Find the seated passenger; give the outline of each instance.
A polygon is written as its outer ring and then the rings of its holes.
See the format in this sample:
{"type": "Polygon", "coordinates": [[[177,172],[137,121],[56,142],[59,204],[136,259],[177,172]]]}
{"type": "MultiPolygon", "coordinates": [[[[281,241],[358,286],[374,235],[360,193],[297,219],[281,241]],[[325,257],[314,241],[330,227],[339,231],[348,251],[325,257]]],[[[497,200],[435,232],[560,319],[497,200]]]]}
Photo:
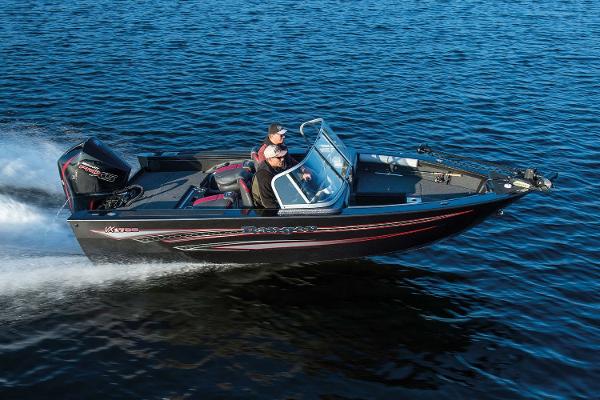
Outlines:
{"type": "MultiPolygon", "coordinates": [[[[264,162],[266,158],[264,152],[267,147],[273,145],[277,145],[282,149],[286,150],[286,157],[285,157],[283,169],[291,168],[299,163],[287,152],[287,147],[284,143],[285,139],[285,134],[287,131],[280,123],[272,123],[269,127],[267,136],[256,154],[256,162],[259,163],[264,162]]],[[[306,180],[310,180],[311,176],[309,171],[302,168],[302,179],[306,180]]]]}
{"type": "Polygon", "coordinates": [[[252,194],[255,208],[260,208],[275,209],[280,208],[271,184],[273,177],[284,170],[285,160],[287,153],[286,149],[279,145],[267,145],[264,151],[265,160],[258,165],[257,170],[254,176],[252,184],[252,194]]]}
{"type": "MultiPolygon", "coordinates": [[[[265,161],[266,157],[265,158],[264,152],[267,146],[274,145],[278,145],[285,148],[285,135],[287,131],[281,124],[276,123],[272,123],[269,127],[267,136],[264,140],[256,155],[256,161],[259,163],[265,161]]],[[[286,160],[289,167],[296,165],[298,163],[287,153],[286,160]]]]}

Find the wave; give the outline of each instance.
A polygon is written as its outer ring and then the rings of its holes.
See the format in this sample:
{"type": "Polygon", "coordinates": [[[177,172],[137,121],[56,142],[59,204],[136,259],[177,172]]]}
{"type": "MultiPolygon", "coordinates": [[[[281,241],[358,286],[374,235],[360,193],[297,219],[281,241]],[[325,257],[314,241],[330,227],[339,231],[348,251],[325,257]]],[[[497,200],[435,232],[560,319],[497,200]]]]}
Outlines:
{"type": "Polygon", "coordinates": [[[19,268],[22,261],[32,256],[66,254],[82,254],[66,221],[66,213],[59,208],[64,201],[64,197],[57,171],[57,160],[62,152],[56,142],[48,140],[44,137],[47,133],[43,128],[27,125],[6,125],[0,125],[0,147],[4,151],[0,152],[0,257],[4,259],[4,265],[13,268],[19,268]]]}
{"type": "Polygon", "coordinates": [[[112,264],[94,265],[83,255],[21,257],[12,255],[0,256],[0,323],[52,315],[70,304],[85,303],[94,298],[90,293],[114,293],[146,291],[155,285],[163,285],[172,277],[178,280],[182,277],[228,270],[239,266],[176,263],[168,264],[151,262],[128,265],[112,264]]]}
{"type": "Polygon", "coordinates": [[[58,212],[54,210],[41,208],[35,205],[25,203],[5,194],[0,194],[0,254],[22,253],[30,250],[31,254],[48,253],[52,254],[81,253],[66,220],[66,215],[64,209],[58,212]]]}
{"type": "Polygon", "coordinates": [[[232,267],[207,264],[165,263],[148,262],[129,265],[113,264],[93,265],[83,254],[66,220],[69,212],[66,208],[58,212],[21,202],[10,196],[0,194],[0,302],[5,312],[0,312],[0,320],[15,313],[8,313],[7,309],[18,310],[20,315],[30,314],[18,304],[27,303],[28,310],[32,312],[52,299],[59,299],[75,294],[84,289],[96,289],[109,288],[124,282],[131,286],[143,285],[150,280],[168,275],[175,275],[192,271],[196,272],[222,270],[232,267]]]}
{"type": "Polygon", "coordinates": [[[64,196],[58,176],[56,162],[61,153],[60,145],[43,137],[49,133],[37,126],[15,124],[11,125],[0,125],[0,146],[3,150],[0,154],[0,256],[13,256],[14,263],[18,264],[14,256],[18,254],[22,258],[42,254],[82,254],[66,221],[66,213],[59,208],[64,202],[64,196]]]}
{"type": "Polygon", "coordinates": [[[212,271],[231,268],[226,266],[206,264],[172,263],[143,263],[123,265],[119,264],[109,264],[93,265],[84,255],[45,255],[18,259],[18,268],[15,268],[13,255],[0,256],[0,297],[9,295],[24,294],[33,292],[46,293],[48,297],[61,296],[68,292],[80,289],[105,287],[120,283],[142,283],[151,279],[189,272],[212,271]]]}
{"type": "Polygon", "coordinates": [[[55,194],[63,192],[58,176],[56,163],[62,152],[57,144],[38,136],[31,136],[36,132],[26,129],[13,129],[2,127],[0,131],[0,146],[3,150],[0,154],[0,188],[8,187],[22,189],[36,189],[55,194]]]}

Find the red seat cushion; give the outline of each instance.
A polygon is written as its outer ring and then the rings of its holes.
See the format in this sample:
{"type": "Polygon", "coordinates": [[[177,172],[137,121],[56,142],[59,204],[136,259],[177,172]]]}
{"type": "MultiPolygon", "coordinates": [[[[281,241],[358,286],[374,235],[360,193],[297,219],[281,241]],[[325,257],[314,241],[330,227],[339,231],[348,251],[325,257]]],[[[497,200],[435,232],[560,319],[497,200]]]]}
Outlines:
{"type": "Polygon", "coordinates": [[[224,194],[216,194],[218,195],[213,195],[200,198],[194,201],[192,204],[193,207],[210,207],[227,208],[231,208],[233,202],[233,198],[229,196],[226,197],[224,194]]]}

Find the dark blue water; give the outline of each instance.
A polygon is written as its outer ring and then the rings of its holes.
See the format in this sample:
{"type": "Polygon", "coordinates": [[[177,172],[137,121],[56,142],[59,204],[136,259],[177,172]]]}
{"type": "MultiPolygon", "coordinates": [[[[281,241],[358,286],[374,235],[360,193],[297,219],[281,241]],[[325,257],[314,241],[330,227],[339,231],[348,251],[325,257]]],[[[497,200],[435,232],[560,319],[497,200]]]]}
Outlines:
{"type": "Polygon", "coordinates": [[[355,399],[442,398],[561,399],[600,398],[600,248],[600,5],[593,1],[415,1],[215,2],[86,0],[82,1],[0,1],[0,395],[1,399],[50,398],[218,398],[355,399]],[[134,153],[162,149],[250,148],[261,141],[270,122],[280,121],[295,131],[302,121],[323,116],[350,145],[360,149],[412,151],[421,142],[458,153],[560,172],[556,190],[548,196],[533,194],[471,231],[423,250],[350,262],[240,267],[236,266],[147,264],[91,266],[68,229],[55,161],[64,149],[86,137],[96,136],[135,162],[134,153]]]}

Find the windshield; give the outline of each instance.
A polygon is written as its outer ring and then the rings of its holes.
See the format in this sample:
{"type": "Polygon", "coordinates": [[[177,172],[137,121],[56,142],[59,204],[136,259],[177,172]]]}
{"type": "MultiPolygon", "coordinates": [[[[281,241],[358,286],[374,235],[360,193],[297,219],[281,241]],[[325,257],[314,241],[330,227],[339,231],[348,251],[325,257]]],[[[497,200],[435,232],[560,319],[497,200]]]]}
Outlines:
{"type": "Polygon", "coordinates": [[[346,159],[349,164],[352,160],[352,156],[351,152],[345,145],[342,141],[333,131],[324,120],[321,127],[321,132],[328,137],[328,138],[333,144],[341,156],[346,159]]]}
{"type": "Polygon", "coordinates": [[[314,145],[317,150],[330,165],[340,176],[345,178],[348,171],[349,163],[336,148],[332,143],[323,136],[319,136],[317,140],[314,145]]]}
{"type": "Polygon", "coordinates": [[[339,151],[340,147],[348,151],[339,138],[332,133],[330,137],[324,126],[321,126],[318,137],[305,158],[296,166],[274,177],[272,184],[275,193],[282,208],[306,208],[325,207],[334,203],[344,191],[347,185],[346,179],[352,170],[351,165],[346,156],[339,151]],[[336,138],[339,144],[333,142],[332,137],[336,138]]]}

